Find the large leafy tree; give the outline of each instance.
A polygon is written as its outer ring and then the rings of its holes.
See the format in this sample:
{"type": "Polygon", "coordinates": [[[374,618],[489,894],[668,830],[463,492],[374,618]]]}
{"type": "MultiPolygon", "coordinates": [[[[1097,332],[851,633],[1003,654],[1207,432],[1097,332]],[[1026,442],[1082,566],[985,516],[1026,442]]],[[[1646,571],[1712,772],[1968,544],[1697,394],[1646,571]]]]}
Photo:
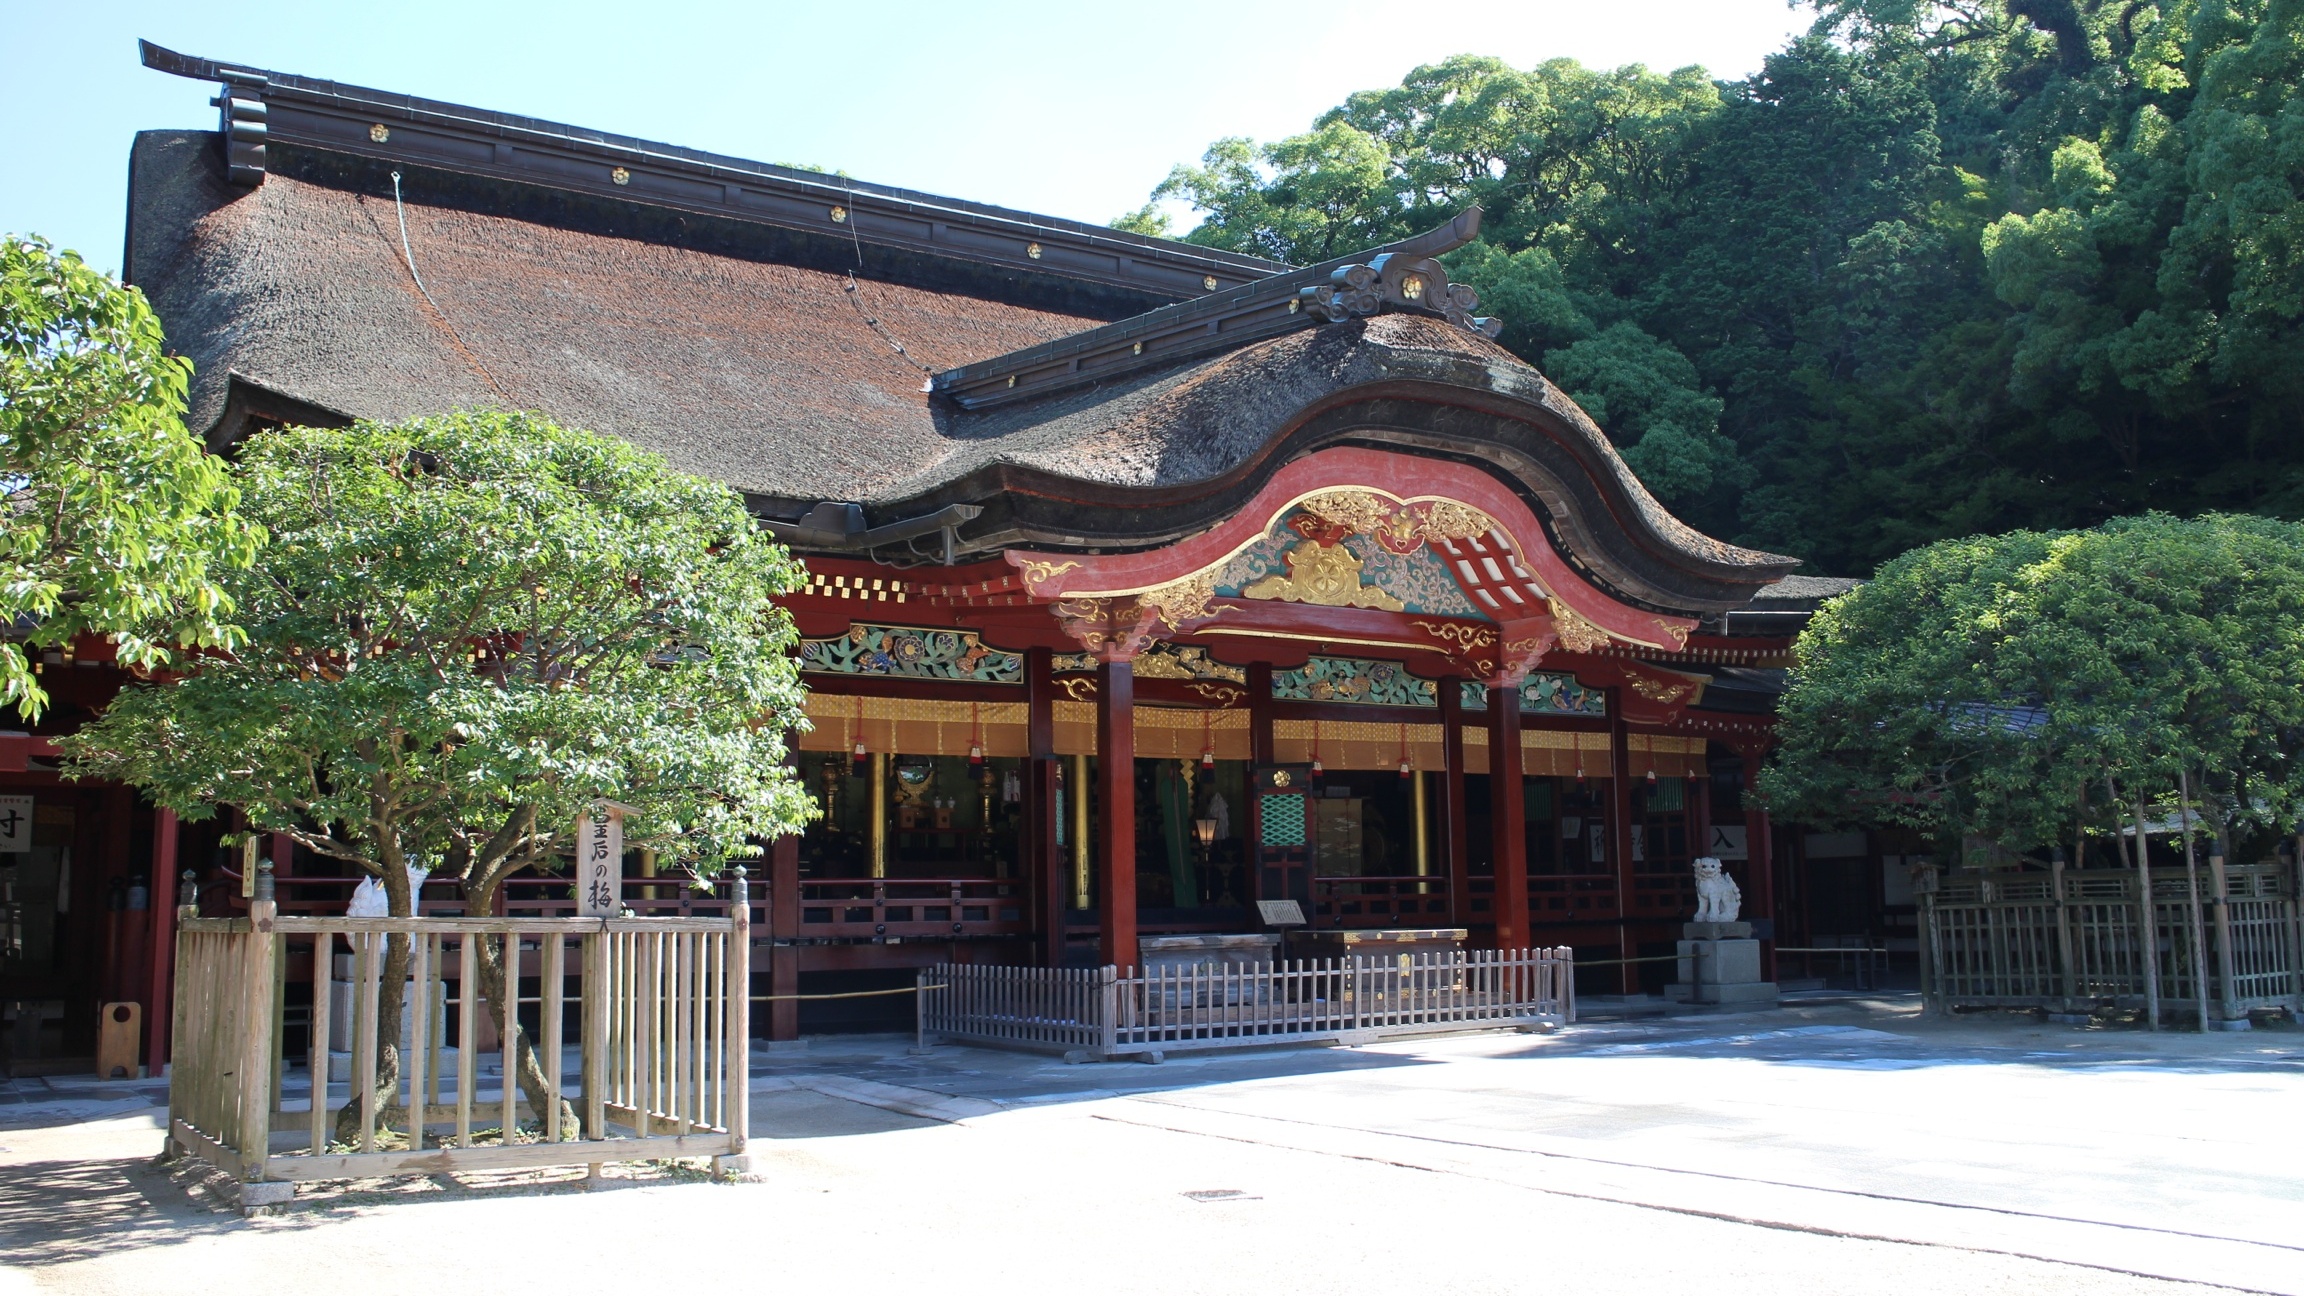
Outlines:
{"type": "Polygon", "coordinates": [[[1982,836],[2018,850],[2047,845],[2134,815],[2137,804],[2193,790],[2218,828],[2292,826],[2304,810],[2304,763],[2290,758],[2304,740],[2304,525],[2226,514],[2186,520],[2151,514],[2072,533],[2022,533],[1937,543],[1892,561],[1868,585],[1825,606],[1804,634],[1778,726],[1781,746],[1762,782],[1773,808],[1813,822],[1901,823],[1933,831],[1943,840],[1982,836]]]}
{"type": "Polygon", "coordinates": [[[0,703],[36,718],[49,702],[38,676],[38,651],[94,634],[114,640],[122,663],[142,670],[170,665],[187,649],[226,649],[238,641],[221,573],[250,559],[262,534],[234,513],[235,493],[224,472],[181,423],[190,364],[165,353],[160,325],[143,296],[37,238],[0,237],[0,492],[0,620],[14,629],[0,645],[0,703]]]}
{"type": "MultiPolygon", "coordinates": [[[[1588,69],[1562,59],[1525,70],[1469,55],[1413,70],[1399,86],[1352,95],[1301,136],[1269,144],[1227,139],[1155,191],[1205,214],[1186,239],[1307,263],[1407,233],[1475,201],[1490,214],[1483,242],[1451,256],[1451,267],[1508,326],[1501,340],[1591,407],[1662,497],[1700,526],[1852,572],[1943,537],[2020,527],[2082,527],[2138,510],[2304,513],[2304,0],[1812,0],[1815,25],[1742,81],[1714,82],[1698,70],[1588,69]]],[[[1153,230],[1162,214],[1150,207],[1128,219],[1153,230]]]]}
{"type": "MultiPolygon", "coordinates": [[[[259,565],[228,580],[248,637],[232,655],[197,659],[175,678],[125,690],[102,717],[63,744],[75,772],[132,782],[188,818],[235,805],[255,828],[278,832],[381,881],[393,915],[412,915],[411,867],[460,881],[468,912],[488,913],[511,873],[550,865],[584,810],[605,799],[631,807],[628,839],[704,876],[753,851],[752,839],[795,831],[811,810],[785,765],[785,732],[801,718],[791,622],[770,600],[799,580],[799,566],[757,529],[732,490],[670,470],[656,455],[524,414],[474,413],[397,424],[272,431],[249,440],[233,469],[246,512],[272,535],[259,565]]],[[[500,1029],[508,1024],[502,955],[481,942],[480,982],[500,1029]]],[[[398,996],[386,996],[378,1086],[386,1092],[397,1074],[398,996]]],[[[543,1075],[523,1040],[520,1081],[542,1111],[543,1075]]],[[[398,937],[388,946],[387,985],[406,975],[408,944],[398,937]]]]}

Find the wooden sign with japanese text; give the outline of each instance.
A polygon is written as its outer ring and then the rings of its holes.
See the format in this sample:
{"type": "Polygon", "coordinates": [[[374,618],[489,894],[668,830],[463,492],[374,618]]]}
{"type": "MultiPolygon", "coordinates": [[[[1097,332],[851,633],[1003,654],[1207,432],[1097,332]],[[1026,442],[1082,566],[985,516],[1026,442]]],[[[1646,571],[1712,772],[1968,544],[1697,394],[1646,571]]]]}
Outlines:
{"type": "Polygon", "coordinates": [[[579,910],[581,917],[619,917],[623,911],[622,884],[623,829],[621,809],[602,806],[579,818],[576,851],[579,910]]]}

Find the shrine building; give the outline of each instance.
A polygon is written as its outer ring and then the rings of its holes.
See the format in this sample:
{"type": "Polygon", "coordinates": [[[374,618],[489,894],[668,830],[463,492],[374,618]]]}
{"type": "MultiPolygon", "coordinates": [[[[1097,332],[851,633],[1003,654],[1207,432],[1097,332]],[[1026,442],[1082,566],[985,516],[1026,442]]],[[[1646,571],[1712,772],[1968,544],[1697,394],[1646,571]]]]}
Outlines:
{"type": "MultiPolygon", "coordinates": [[[[1798,559],[1724,544],[1673,518],[1566,393],[1492,340],[1500,329],[1440,259],[1478,235],[1478,209],[1418,236],[1305,268],[824,174],[145,48],[150,68],[217,84],[221,129],[144,131],[133,144],[125,267],[194,366],[189,424],[220,453],[262,428],[509,406],[622,438],[735,489],[809,570],[791,597],[811,720],[795,759],[824,816],[754,868],[761,995],[893,986],[935,962],[1133,965],[1143,936],[1260,930],[1259,901],[1294,900],[1313,929],[1465,927],[1480,947],[1573,946],[1585,993],[1654,989],[1670,966],[1612,961],[1666,953],[1695,904],[1691,857],[1722,854],[1764,935],[1810,931],[1798,833],[1774,831],[1744,792],[1766,749],[1791,642],[1815,606],[1852,583],[1797,575],[1798,559]]],[[[43,735],[80,722],[119,680],[95,668],[39,733],[0,741],[0,793],[35,797],[39,832],[93,860],[62,923],[82,952],[37,993],[165,1001],[164,923],[145,879],[192,867],[218,913],[242,903],[220,824],[179,825],[116,788],[57,782],[43,735]],[[69,925],[110,915],[110,938],[69,925]]],[[[282,907],[341,911],[353,879],[276,839],[282,907]]],[[[780,1002],[764,1016],[776,1036],[856,1021],[872,1001],[780,1002]]],[[[630,904],[646,913],[717,903],[631,860],[630,904]]],[[[566,878],[527,878],[510,892],[515,911],[567,909],[566,878]]],[[[459,912],[452,884],[425,887],[426,912],[459,912]]]]}

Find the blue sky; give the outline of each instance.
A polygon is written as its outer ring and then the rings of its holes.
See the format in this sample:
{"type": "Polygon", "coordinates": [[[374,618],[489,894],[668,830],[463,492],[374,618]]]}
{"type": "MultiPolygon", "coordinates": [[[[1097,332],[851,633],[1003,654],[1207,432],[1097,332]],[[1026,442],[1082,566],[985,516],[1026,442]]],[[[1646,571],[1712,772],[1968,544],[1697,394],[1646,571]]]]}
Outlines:
{"type": "Polygon", "coordinates": [[[1267,139],[1298,131],[1352,90],[1391,84],[1416,65],[1468,50],[1526,65],[1565,55],[1596,65],[1704,66],[1720,77],[1749,74],[1806,19],[1782,0],[1470,0],[1416,4],[1362,0],[1175,0],[1157,5],[980,3],[489,3],[326,4],[0,0],[0,230],[42,233],[109,270],[119,267],[127,151],[136,129],[215,126],[210,86],[141,69],[134,44],[139,36],[187,53],[512,112],[746,157],[840,169],[860,178],[1100,223],[1139,205],[1168,170],[1229,133],[1267,139]]]}

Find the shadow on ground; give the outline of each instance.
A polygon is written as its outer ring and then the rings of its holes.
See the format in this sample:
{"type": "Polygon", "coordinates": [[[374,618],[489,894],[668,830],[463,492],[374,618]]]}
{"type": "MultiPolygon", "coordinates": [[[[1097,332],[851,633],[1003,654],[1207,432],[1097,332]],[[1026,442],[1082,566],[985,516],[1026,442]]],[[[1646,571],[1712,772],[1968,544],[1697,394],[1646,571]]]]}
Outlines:
{"type": "Polygon", "coordinates": [[[173,1245],[242,1225],[243,1221],[202,1202],[146,1157],[79,1161],[38,1161],[0,1165],[0,1255],[13,1265],[34,1267],[67,1263],[125,1249],[173,1245]]]}

